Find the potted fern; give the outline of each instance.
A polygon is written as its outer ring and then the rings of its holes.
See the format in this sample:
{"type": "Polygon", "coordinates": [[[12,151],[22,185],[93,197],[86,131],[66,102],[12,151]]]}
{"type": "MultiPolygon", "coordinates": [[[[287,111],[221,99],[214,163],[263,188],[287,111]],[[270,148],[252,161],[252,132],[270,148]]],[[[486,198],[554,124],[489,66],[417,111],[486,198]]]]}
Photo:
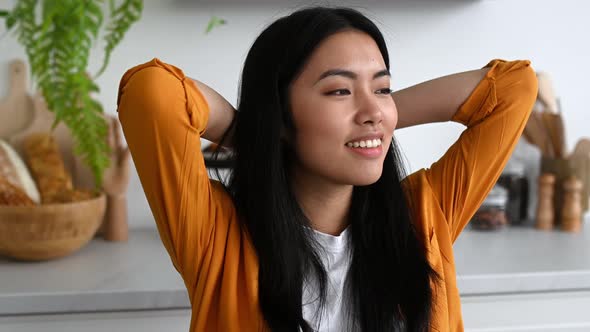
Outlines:
{"type": "Polygon", "coordinates": [[[92,171],[96,186],[102,184],[103,174],[110,164],[110,149],[107,142],[108,125],[103,115],[103,106],[92,95],[100,90],[95,81],[104,71],[108,65],[112,53],[132,24],[140,19],[143,7],[143,0],[17,0],[11,10],[0,11],[0,17],[4,17],[7,30],[14,32],[18,41],[25,49],[30,67],[32,79],[42,94],[49,109],[55,116],[54,129],[61,121],[67,126],[74,138],[74,151],[92,171]],[[104,42],[104,55],[101,67],[94,75],[89,74],[88,61],[92,47],[101,40],[104,42]]]}

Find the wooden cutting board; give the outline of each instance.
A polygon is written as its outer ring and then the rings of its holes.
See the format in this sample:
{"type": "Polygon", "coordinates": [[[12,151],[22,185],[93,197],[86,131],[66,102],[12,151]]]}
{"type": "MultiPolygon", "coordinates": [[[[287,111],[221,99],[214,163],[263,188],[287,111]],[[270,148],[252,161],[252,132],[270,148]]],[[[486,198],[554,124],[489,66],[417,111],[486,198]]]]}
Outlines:
{"type": "Polygon", "coordinates": [[[0,138],[5,139],[22,130],[31,122],[34,117],[33,101],[27,91],[27,75],[25,63],[21,60],[14,60],[9,66],[9,88],[7,96],[0,101],[0,138]]]}
{"type": "MultiPolygon", "coordinates": [[[[54,114],[48,110],[41,95],[37,95],[31,96],[27,90],[27,74],[25,62],[21,60],[13,60],[10,65],[10,76],[9,93],[6,99],[0,102],[0,138],[4,139],[10,143],[22,157],[22,141],[27,135],[37,132],[49,132],[55,118],[54,114]]],[[[53,133],[58,143],[67,170],[72,174],[74,173],[74,159],[71,151],[73,142],[69,131],[65,125],[60,124],[53,133]]]]}
{"type": "Polygon", "coordinates": [[[574,149],[571,155],[572,156],[577,155],[590,157],[590,138],[585,137],[578,140],[574,149]]]}
{"type": "MultiPolygon", "coordinates": [[[[2,108],[0,103],[0,128],[4,128],[5,136],[0,130],[0,137],[8,141],[22,157],[23,154],[22,143],[28,135],[38,132],[49,132],[55,119],[55,114],[48,109],[43,97],[38,93],[32,96],[27,93],[25,81],[27,74],[25,64],[22,60],[14,60],[11,65],[12,78],[11,91],[7,99],[6,107],[2,108]],[[20,109],[20,112],[13,112],[14,109],[20,109]]],[[[74,187],[79,188],[94,189],[94,180],[91,172],[77,156],[73,154],[74,141],[70,131],[64,123],[60,123],[53,131],[52,135],[56,140],[67,171],[71,174],[74,187]]]]}
{"type": "MultiPolygon", "coordinates": [[[[22,143],[27,136],[33,133],[42,132],[50,132],[51,126],[55,119],[55,115],[48,110],[43,98],[40,94],[36,94],[31,97],[32,103],[32,117],[25,125],[25,126],[9,137],[8,141],[22,157],[23,154],[22,143]]],[[[53,130],[52,135],[58,144],[66,169],[71,176],[75,187],[79,188],[79,180],[76,175],[76,158],[73,153],[73,139],[68,128],[62,122],[53,130]]]]}
{"type": "Polygon", "coordinates": [[[581,180],[583,185],[582,194],[582,207],[583,211],[587,211],[589,207],[590,203],[590,138],[581,138],[577,143],[575,147],[573,152],[569,155],[570,162],[575,173],[579,180],[581,180]]]}

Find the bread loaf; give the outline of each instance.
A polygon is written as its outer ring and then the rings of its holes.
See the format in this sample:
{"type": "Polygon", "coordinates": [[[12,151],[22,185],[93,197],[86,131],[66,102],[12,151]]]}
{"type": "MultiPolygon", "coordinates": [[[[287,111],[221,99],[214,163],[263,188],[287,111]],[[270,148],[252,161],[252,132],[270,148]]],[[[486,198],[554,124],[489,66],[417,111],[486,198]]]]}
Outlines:
{"type": "Polygon", "coordinates": [[[51,203],[66,203],[82,201],[91,199],[97,196],[94,192],[90,190],[80,189],[74,189],[70,190],[64,190],[57,193],[51,197],[51,203]]]}
{"type": "Polygon", "coordinates": [[[20,188],[14,185],[5,178],[0,176],[0,205],[23,206],[31,206],[36,205],[27,194],[20,188]]]}
{"type": "Polygon", "coordinates": [[[42,203],[51,203],[56,202],[55,198],[65,192],[73,190],[72,180],[65,168],[64,163],[57,144],[54,138],[49,133],[35,133],[26,137],[23,143],[23,150],[32,174],[39,189],[42,203]]]}
{"type": "Polygon", "coordinates": [[[40,195],[36,185],[28,169],[23,161],[16,151],[7,143],[0,139],[0,177],[1,177],[13,186],[21,190],[35,203],[40,203],[40,195]]]}

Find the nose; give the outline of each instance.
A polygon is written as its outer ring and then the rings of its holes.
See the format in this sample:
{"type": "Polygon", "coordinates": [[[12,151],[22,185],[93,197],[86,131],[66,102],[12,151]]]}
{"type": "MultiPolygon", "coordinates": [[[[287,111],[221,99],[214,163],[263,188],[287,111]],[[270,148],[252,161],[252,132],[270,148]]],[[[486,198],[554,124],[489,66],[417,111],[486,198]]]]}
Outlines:
{"type": "Polygon", "coordinates": [[[381,123],[383,119],[383,113],[375,95],[372,93],[364,93],[360,94],[357,94],[357,112],[355,120],[358,124],[363,125],[376,125],[381,123]]]}

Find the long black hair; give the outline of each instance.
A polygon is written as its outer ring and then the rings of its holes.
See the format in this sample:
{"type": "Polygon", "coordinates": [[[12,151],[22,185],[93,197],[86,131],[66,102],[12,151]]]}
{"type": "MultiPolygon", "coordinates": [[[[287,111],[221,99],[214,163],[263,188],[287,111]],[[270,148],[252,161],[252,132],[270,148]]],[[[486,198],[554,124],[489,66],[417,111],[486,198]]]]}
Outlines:
{"type": "MultiPolygon", "coordinates": [[[[295,197],[290,183],[290,170],[294,155],[293,149],[283,139],[285,130],[295,130],[290,112],[289,87],[299,74],[312,53],[323,40],[336,33],[347,30],[361,31],[372,37],[378,46],[388,70],[389,58],[384,39],[376,25],[358,11],[346,8],[311,7],[297,11],[276,21],[265,29],[255,41],[246,58],[242,74],[237,114],[230,129],[235,163],[227,187],[234,200],[242,225],[251,238],[259,259],[259,298],[260,308],[267,325],[273,331],[312,331],[302,315],[302,288],[304,281],[312,277],[318,281],[319,287],[320,308],[325,304],[327,275],[319,255],[321,249],[315,241],[309,223],[295,197]]],[[[349,233],[351,262],[347,277],[345,297],[354,331],[426,331],[431,319],[432,297],[430,281],[438,277],[427,261],[423,246],[414,230],[409,202],[401,184],[405,171],[394,139],[387,152],[381,177],[375,184],[354,187],[349,215],[350,229],[349,233]]]]}

